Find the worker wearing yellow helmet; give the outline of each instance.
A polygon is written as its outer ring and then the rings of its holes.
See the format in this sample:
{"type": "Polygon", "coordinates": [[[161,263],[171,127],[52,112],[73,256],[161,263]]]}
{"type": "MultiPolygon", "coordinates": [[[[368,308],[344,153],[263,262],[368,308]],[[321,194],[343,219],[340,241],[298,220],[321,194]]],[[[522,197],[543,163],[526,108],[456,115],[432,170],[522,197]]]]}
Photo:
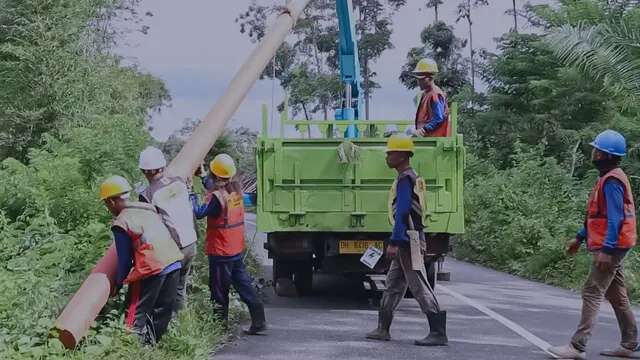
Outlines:
{"type": "Polygon", "coordinates": [[[126,325],[138,335],[142,343],[152,345],[159,341],[168,328],[175,302],[180,267],[183,256],[154,206],[146,203],[129,201],[129,194],[132,189],[127,180],[120,176],[111,176],[102,182],[100,189],[100,198],[114,217],[111,227],[118,257],[116,289],[128,283],[126,325]]]}
{"type": "Polygon", "coordinates": [[[389,138],[386,150],[386,160],[388,167],[395,169],[398,175],[391,188],[389,198],[389,220],[394,227],[385,253],[391,260],[386,279],[386,287],[380,304],[377,328],[365,336],[370,339],[387,341],[391,339],[389,331],[395,309],[409,288],[426,316],[429,324],[429,333],[424,339],[416,340],[414,344],[422,346],[438,346],[447,345],[448,341],[446,333],[446,312],[440,310],[434,291],[426,279],[423,249],[427,247],[424,231],[425,194],[426,188],[424,180],[411,168],[410,159],[414,155],[415,148],[412,138],[404,135],[395,135],[389,138]],[[412,253],[421,260],[418,264],[412,264],[412,253]]]}
{"type": "Polygon", "coordinates": [[[412,73],[417,80],[422,93],[417,109],[415,119],[416,135],[428,137],[437,137],[450,136],[449,111],[446,95],[434,82],[434,78],[439,72],[437,63],[432,59],[424,58],[417,63],[412,73]]]}
{"type": "Polygon", "coordinates": [[[219,154],[211,162],[209,168],[213,179],[211,188],[207,189],[207,193],[204,204],[199,204],[197,194],[190,194],[194,213],[197,219],[207,218],[206,244],[205,249],[209,262],[209,285],[215,314],[224,322],[228,321],[229,299],[229,291],[231,284],[236,289],[241,299],[248,307],[251,317],[251,327],[244,332],[253,336],[266,330],[266,323],[264,307],[253,286],[253,280],[247,271],[243,260],[244,242],[244,211],[241,184],[233,178],[237,172],[234,160],[228,154],[219,154]]]}

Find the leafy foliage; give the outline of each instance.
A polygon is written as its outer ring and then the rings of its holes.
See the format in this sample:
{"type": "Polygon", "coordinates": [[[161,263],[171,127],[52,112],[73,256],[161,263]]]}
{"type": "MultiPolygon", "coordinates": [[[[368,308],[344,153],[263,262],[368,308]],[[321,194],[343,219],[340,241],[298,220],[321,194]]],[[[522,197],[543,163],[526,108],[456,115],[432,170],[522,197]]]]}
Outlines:
{"type": "Polygon", "coordinates": [[[466,233],[464,242],[459,242],[456,251],[459,256],[490,264],[495,267],[522,275],[533,276],[549,281],[561,281],[567,273],[556,273],[549,267],[566,266],[562,262],[572,263],[570,259],[566,259],[563,250],[565,241],[575,236],[576,228],[581,222],[586,201],[586,193],[584,188],[575,184],[564,169],[553,158],[543,157],[544,145],[530,149],[521,147],[513,158],[513,167],[503,170],[496,169],[489,161],[473,158],[470,165],[472,176],[465,184],[466,233]]]}
{"type": "Polygon", "coordinates": [[[603,80],[608,88],[612,89],[615,94],[624,98],[628,105],[636,104],[640,96],[640,46],[640,9],[636,10],[638,19],[631,16],[621,19],[616,22],[604,23],[596,25],[587,25],[583,23],[576,26],[564,25],[549,36],[549,41],[555,53],[564,63],[576,67],[596,80],[603,80]]]}
{"type": "Polygon", "coordinates": [[[55,319],[112,240],[108,226],[111,218],[97,196],[97,184],[109,174],[120,174],[132,181],[142,178],[135,161],[139,152],[151,139],[145,129],[149,114],[169,99],[162,81],[131,67],[123,67],[117,57],[107,53],[120,34],[112,29],[112,22],[133,19],[130,24],[144,32],[144,26],[135,10],[138,0],[76,0],[72,1],[26,0],[0,0],[0,206],[0,355],[1,359],[98,359],[179,359],[208,358],[211,346],[222,337],[221,327],[213,321],[206,289],[206,261],[198,258],[191,300],[160,345],[154,349],[144,349],[123,325],[123,295],[111,300],[84,341],[73,351],[64,350],[51,331],[55,319]]]}
{"type": "MultiPolygon", "coordinates": [[[[640,170],[637,151],[640,138],[639,107],[632,101],[638,82],[635,76],[638,55],[634,32],[639,27],[637,1],[559,0],[559,6],[527,6],[517,13],[539,29],[536,34],[508,33],[498,39],[498,54],[482,52],[480,68],[483,79],[488,85],[488,93],[479,95],[470,89],[463,89],[456,98],[462,102],[462,128],[472,153],[465,182],[465,204],[467,232],[456,248],[456,255],[517,274],[572,288],[579,287],[588,270],[591,259],[585,252],[573,259],[564,255],[564,242],[574,237],[583,220],[586,197],[598,174],[588,162],[590,148],[587,144],[603,129],[612,128],[624,134],[632,150],[621,166],[631,179],[636,197],[640,194],[638,178],[633,175],[640,170]]],[[[630,292],[636,301],[640,295],[640,280],[637,276],[640,259],[635,251],[627,256],[626,265],[630,292]]]]}
{"type": "Polygon", "coordinates": [[[434,59],[437,63],[440,71],[436,79],[437,84],[444,89],[448,96],[455,96],[468,82],[467,75],[468,69],[462,58],[460,51],[465,45],[464,41],[456,37],[451,26],[446,25],[444,22],[438,22],[425,28],[420,35],[422,46],[413,48],[407,53],[407,61],[403,66],[399,79],[407,88],[412,89],[418,87],[417,80],[411,74],[411,72],[421,58],[428,57],[434,59]]]}
{"type": "MultiPolygon", "coordinates": [[[[105,52],[98,52],[103,47],[96,37],[96,29],[92,27],[92,21],[103,11],[114,8],[121,3],[110,0],[88,1],[19,1],[7,0],[0,3],[2,10],[0,40],[0,132],[0,160],[11,156],[23,161],[28,155],[28,149],[42,145],[42,134],[47,133],[54,134],[67,126],[78,126],[108,115],[113,116],[136,117],[145,116],[169,98],[162,82],[133,68],[120,67],[118,58],[105,52]]],[[[111,41],[107,36],[103,41],[111,41]]]]}
{"type": "MultiPolygon", "coordinates": [[[[339,106],[342,98],[343,87],[338,72],[338,28],[336,18],[335,1],[318,0],[313,2],[303,11],[303,17],[298,20],[293,30],[296,40],[291,43],[284,43],[279,49],[272,64],[262,73],[263,77],[278,79],[289,95],[289,102],[295,115],[302,113],[307,120],[313,119],[313,115],[320,112],[323,119],[328,119],[332,108],[339,106]]],[[[362,70],[363,89],[365,102],[365,117],[368,117],[368,104],[373,91],[380,86],[374,81],[377,74],[372,68],[372,64],[388,49],[393,47],[391,40],[392,26],[391,15],[406,4],[406,0],[354,0],[353,4],[359,16],[356,23],[356,32],[359,36],[358,45],[359,57],[362,70]]],[[[236,20],[239,24],[241,33],[247,34],[252,41],[260,40],[265,34],[267,21],[269,17],[280,12],[283,8],[278,5],[270,6],[260,5],[254,0],[249,6],[246,12],[240,14],[236,20]]]]}

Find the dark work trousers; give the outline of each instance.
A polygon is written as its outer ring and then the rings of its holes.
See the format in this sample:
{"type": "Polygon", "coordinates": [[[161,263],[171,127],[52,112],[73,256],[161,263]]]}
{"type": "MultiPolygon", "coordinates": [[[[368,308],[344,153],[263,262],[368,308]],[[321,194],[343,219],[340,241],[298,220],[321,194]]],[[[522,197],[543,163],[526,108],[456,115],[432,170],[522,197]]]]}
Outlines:
{"type": "Polygon", "coordinates": [[[175,270],[167,274],[152,276],[130,284],[126,300],[128,305],[126,317],[126,325],[135,332],[143,343],[152,345],[158,342],[167,329],[174,309],[178,283],[180,274],[180,270],[175,270]]]}
{"type": "Polygon", "coordinates": [[[228,261],[215,259],[213,256],[209,256],[209,285],[211,293],[211,298],[214,304],[226,310],[229,304],[229,292],[231,284],[236,289],[242,301],[251,308],[252,305],[261,304],[260,300],[253,285],[253,281],[246,268],[242,258],[235,260],[228,261]]]}
{"type": "Polygon", "coordinates": [[[181,249],[184,257],[181,262],[182,266],[180,270],[179,269],[180,274],[178,283],[177,288],[177,293],[175,305],[174,315],[180,310],[186,306],[187,300],[187,290],[188,284],[190,280],[191,270],[191,265],[196,255],[196,242],[181,249]]]}

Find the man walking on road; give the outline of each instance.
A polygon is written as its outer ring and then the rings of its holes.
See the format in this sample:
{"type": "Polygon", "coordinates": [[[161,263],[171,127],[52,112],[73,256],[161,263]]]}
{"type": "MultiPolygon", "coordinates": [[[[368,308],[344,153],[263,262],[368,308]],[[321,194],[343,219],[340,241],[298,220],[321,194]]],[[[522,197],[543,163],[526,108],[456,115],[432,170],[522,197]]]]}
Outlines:
{"type": "Polygon", "coordinates": [[[393,230],[386,253],[392,260],[386,279],[386,289],[383,295],[379,311],[378,324],[377,328],[366,335],[367,338],[377,340],[390,340],[390,328],[393,317],[393,313],[409,288],[426,316],[428,320],[430,333],[424,339],[416,340],[414,344],[422,346],[438,346],[447,345],[448,341],[446,333],[446,311],[441,311],[433,290],[426,279],[426,271],[424,267],[423,252],[425,241],[423,218],[425,207],[425,183],[410,166],[410,159],[414,152],[414,143],[410,137],[397,135],[391,137],[388,141],[386,152],[386,160],[389,167],[397,170],[398,176],[391,189],[389,203],[389,217],[393,226],[393,230]],[[419,252],[420,264],[412,264],[411,241],[418,242],[417,248],[412,249],[419,252]],[[410,238],[409,233],[414,234],[414,239],[410,238]]]}
{"type": "Polygon", "coordinates": [[[139,167],[150,184],[140,193],[139,200],[154,205],[162,217],[170,232],[184,256],[182,263],[177,290],[176,305],[174,315],[185,306],[187,299],[187,284],[192,262],[195,257],[197,237],[194,218],[189,197],[186,180],[179,177],[170,177],[163,174],[167,163],[162,151],[154,147],[148,147],[139,154],[139,167]]]}
{"type": "Polygon", "coordinates": [[[210,164],[210,168],[214,181],[213,188],[207,192],[206,202],[200,205],[196,194],[190,194],[195,217],[200,219],[207,217],[206,253],[209,260],[209,284],[215,313],[226,323],[228,318],[229,304],[229,292],[231,284],[236,289],[242,301],[247,304],[251,317],[251,327],[244,332],[250,335],[259,334],[267,329],[263,303],[258,296],[253,285],[253,281],[246,268],[243,260],[244,242],[244,211],[241,185],[233,179],[236,173],[235,163],[229,155],[219,154],[210,164]]]}
{"type": "Polygon", "coordinates": [[[626,175],[619,167],[621,159],[626,153],[626,141],[622,135],[612,130],[606,130],[598,135],[592,143],[593,149],[591,159],[599,173],[599,179],[593,188],[589,198],[585,225],[573,240],[568,244],[567,253],[574,255],[586,239],[586,247],[592,254],[593,259],[590,272],[583,288],[583,303],[580,323],[569,345],[551,347],[548,351],[562,359],[586,359],[586,346],[596,322],[599,308],[604,297],[610,302],[614,310],[622,336],[620,346],[616,349],[603,351],[600,355],[624,358],[640,358],[640,353],[634,352],[638,345],[636,324],[624,283],[623,261],[629,249],[636,245],[636,221],[634,200],[629,181],[626,175]]]}

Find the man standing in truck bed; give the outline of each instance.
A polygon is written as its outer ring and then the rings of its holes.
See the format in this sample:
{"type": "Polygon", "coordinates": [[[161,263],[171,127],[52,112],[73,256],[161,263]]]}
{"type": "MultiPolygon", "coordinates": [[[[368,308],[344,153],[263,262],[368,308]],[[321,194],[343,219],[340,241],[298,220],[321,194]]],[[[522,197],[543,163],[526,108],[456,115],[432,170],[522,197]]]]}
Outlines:
{"type": "Polygon", "coordinates": [[[419,304],[422,311],[427,316],[430,332],[426,338],[414,341],[416,345],[425,346],[436,346],[447,345],[448,340],[446,334],[446,312],[441,311],[433,290],[426,280],[426,273],[423,259],[418,266],[420,270],[416,271],[412,265],[412,261],[410,241],[408,230],[418,231],[420,243],[425,243],[423,219],[425,204],[424,196],[425,188],[424,180],[418,176],[410,166],[410,160],[414,152],[414,144],[410,137],[395,135],[388,140],[386,152],[386,160],[389,167],[397,170],[398,176],[391,189],[389,205],[389,216],[393,226],[393,231],[387,249],[387,254],[392,260],[386,279],[386,288],[384,292],[379,311],[378,325],[376,329],[366,335],[367,338],[377,340],[390,340],[390,327],[394,311],[409,288],[419,304]]]}
{"type": "Polygon", "coordinates": [[[437,63],[431,59],[424,58],[419,61],[412,73],[417,80],[421,90],[423,91],[419,101],[415,120],[416,134],[425,137],[444,137],[450,135],[449,109],[447,103],[446,95],[434,82],[434,76],[439,72],[437,63]]]}

